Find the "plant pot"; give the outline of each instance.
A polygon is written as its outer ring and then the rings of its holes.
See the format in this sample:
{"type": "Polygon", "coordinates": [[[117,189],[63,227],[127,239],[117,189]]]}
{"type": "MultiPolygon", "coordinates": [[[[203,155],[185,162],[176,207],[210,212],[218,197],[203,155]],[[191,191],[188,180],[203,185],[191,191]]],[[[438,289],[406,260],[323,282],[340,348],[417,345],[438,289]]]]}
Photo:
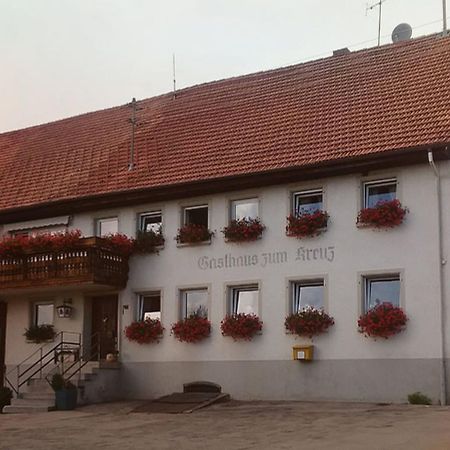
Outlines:
{"type": "Polygon", "coordinates": [[[62,389],[55,392],[55,401],[57,410],[72,410],[76,408],[77,404],[77,393],[78,395],[77,389],[62,389]]]}

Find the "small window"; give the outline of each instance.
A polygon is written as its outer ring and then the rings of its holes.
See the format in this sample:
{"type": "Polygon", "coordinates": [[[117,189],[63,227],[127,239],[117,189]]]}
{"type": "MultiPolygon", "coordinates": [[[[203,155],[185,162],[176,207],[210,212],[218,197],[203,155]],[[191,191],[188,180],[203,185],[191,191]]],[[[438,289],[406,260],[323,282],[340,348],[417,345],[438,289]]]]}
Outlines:
{"type": "Polygon", "coordinates": [[[208,228],[208,205],[202,205],[200,206],[186,207],[183,211],[183,225],[200,225],[208,228]]]}
{"type": "Polygon", "coordinates": [[[181,313],[183,318],[186,318],[195,315],[195,316],[206,317],[208,316],[208,289],[192,289],[188,290],[181,290],[181,313]]]}
{"type": "Polygon", "coordinates": [[[305,281],[292,281],[290,284],[290,303],[291,313],[297,313],[308,307],[312,307],[316,309],[324,308],[324,279],[319,280],[305,281]]]}
{"type": "Polygon", "coordinates": [[[240,220],[245,218],[250,219],[255,219],[259,217],[259,202],[257,198],[252,198],[248,199],[236,200],[231,202],[231,220],[240,220]]]}
{"type": "Polygon", "coordinates": [[[53,325],[54,321],[54,305],[50,303],[38,303],[34,305],[34,325],[53,325]]]}
{"type": "Polygon", "coordinates": [[[152,231],[157,234],[161,229],[162,223],[162,216],[161,211],[154,211],[156,212],[143,213],[139,215],[139,230],[144,232],[148,232],[152,231]]]}
{"type": "Polygon", "coordinates": [[[254,314],[258,315],[259,291],[258,285],[250,285],[246,286],[229,287],[228,295],[228,314],[232,314],[231,315],[243,313],[248,314],[254,314]]]}
{"type": "Polygon", "coordinates": [[[138,320],[155,319],[161,320],[161,296],[160,292],[151,293],[139,296],[138,307],[138,320]]]}
{"type": "Polygon", "coordinates": [[[322,190],[308,190],[310,191],[295,192],[292,196],[292,214],[297,215],[306,214],[304,213],[310,214],[323,209],[323,194],[322,190]]]}
{"type": "Polygon", "coordinates": [[[118,218],[116,217],[111,217],[113,218],[109,218],[101,219],[97,220],[96,231],[97,236],[103,237],[109,235],[118,233],[118,218]]]}
{"type": "Polygon", "coordinates": [[[386,302],[392,303],[395,306],[400,306],[400,276],[398,274],[394,275],[371,277],[364,277],[364,305],[363,303],[364,313],[368,311],[379,304],[386,302]]]}
{"type": "Polygon", "coordinates": [[[396,195],[397,181],[394,179],[390,179],[364,183],[364,208],[371,208],[375,207],[377,203],[382,202],[394,200],[396,199],[396,195]]]}

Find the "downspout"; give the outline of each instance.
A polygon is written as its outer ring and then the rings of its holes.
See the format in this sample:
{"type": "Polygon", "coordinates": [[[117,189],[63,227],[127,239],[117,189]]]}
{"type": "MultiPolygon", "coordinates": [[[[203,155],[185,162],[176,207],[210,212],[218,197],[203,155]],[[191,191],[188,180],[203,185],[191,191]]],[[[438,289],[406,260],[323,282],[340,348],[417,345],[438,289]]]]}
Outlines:
{"type": "Polygon", "coordinates": [[[446,261],[444,257],[443,238],[442,207],[441,182],[441,177],[434,160],[433,152],[429,149],[428,154],[428,161],[430,166],[433,170],[436,177],[436,190],[438,206],[438,230],[439,252],[439,280],[440,300],[439,305],[440,327],[440,405],[447,405],[446,371],[445,358],[446,354],[445,347],[445,303],[444,280],[444,268],[446,261]]]}

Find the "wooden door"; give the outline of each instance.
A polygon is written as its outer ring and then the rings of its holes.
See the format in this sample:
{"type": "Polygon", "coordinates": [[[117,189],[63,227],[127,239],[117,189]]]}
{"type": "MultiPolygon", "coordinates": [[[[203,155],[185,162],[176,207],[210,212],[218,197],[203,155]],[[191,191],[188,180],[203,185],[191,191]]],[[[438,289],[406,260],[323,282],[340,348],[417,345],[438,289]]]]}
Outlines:
{"type": "Polygon", "coordinates": [[[5,361],[6,339],[6,318],[7,306],[5,302],[0,302],[0,387],[3,386],[5,370],[5,361]]]}
{"type": "Polygon", "coordinates": [[[93,335],[91,346],[93,350],[98,342],[99,346],[100,359],[104,359],[108,353],[112,353],[116,351],[118,320],[118,299],[117,295],[111,295],[107,296],[92,297],[92,337],[93,335]]]}

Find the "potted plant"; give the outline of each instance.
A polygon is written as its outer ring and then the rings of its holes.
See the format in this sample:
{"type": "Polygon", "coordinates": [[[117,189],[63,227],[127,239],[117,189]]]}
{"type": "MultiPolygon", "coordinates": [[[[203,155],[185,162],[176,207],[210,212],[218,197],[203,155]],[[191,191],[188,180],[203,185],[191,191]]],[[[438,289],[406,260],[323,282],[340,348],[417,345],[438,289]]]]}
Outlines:
{"type": "Polygon", "coordinates": [[[265,227],[261,222],[259,218],[244,218],[237,220],[232,220],[229,225],[225,227],[222,231],[227,242],[243,242],[254,241],[261,237],[265,227]]]}
{"type": "Polygon", "coordinates": [[[316,335],[319,335],[326,332],[328,328],[334,325],[334,319],[327,314],[323,309],[318,309],[311,307],[307,307],[300,312],[292,313],[285,318],[285,327],[287,331],[298,336],[311,338],[316,335]]]}
{"type": "Polygon", "coordinates": [[[128,340],[136,342],[139,344],[147,344],[151,343],[158,342],[161,337],[163,333],[164,329],[159,319],[152,319],[148,318],[142,321],[135,321],[125,328],[125,335],[128,340]]]}
{"type": "Polygon", "coordinates": [[[201,315],[197,314],[193,314],[188,317],[180,320],[172,325],[171,329],[171,333],[181,342],[196,343],[201,341],[210,335],[211,331],[211,322],[205,317],[201,315]]]}
{"type": "Polygon", "coordinates": [[[56,334],[55,330],[53,325],[42,324],[44,325],[33,325],[26,329],[24,335],[29,342],[38,343],[46,342],[51,341],[55,338],[56,334]]]}
{"type": "Polygon", "coordinates": [[[112,250],[116,251],[126,257],[130,257],[134,250],[134,240],[130,238],[124,234],[117,233],[115,234],[108,235],[103,238],[106,243],[112,250]]]}
{"type": "Polygon", "coordinates": [[[409,211],[407,208],[403,208],[399,200],[395,199],[388,201],[379,201],[374,207],[362,209],[359,213],[357,219],[357,224],[359,225],[368,226],[376,228],[393,228],[403,223],[406,215],[409,211]]]}
{"type": "Polygon", "coordinates": [[[175,239],[179,244],[188,243],[198,243],[202,242],[209,241],[214,234],[214,232],[209,230],[206,226],[202,225],[192,224],[186,224],[179,229],[177,235],[175,239]]]}
{"type": "Polygon", "coordinates": [[[142,254],[149,253],[157,253],[159,247],[163,247],[165,240],[162,234],[161,226],[157,232],[152,230],[146,231],[138,231],[134,243],[134,252],[142,254]]]}
{"type": "Polygon", "coordinates": [[[63,375],[57,373],[53,375],[50,383],[55,393],[55,402],[57,410],[72,410],[76,408],[77,402],[77,389],[75,385],[69,381],[64,379],[63,375]]]}
{"type": "Polygon", "coordinates": [[[297,214],[292,214],[287,217],[286,234],[291,237],[295,237],[299,239],[316,236],[325,230],[327,226],[329,218],[329,214],[325,211],[321,210],[317,210],[313,212],[304,212],[297,214]]]}
{"type": "Polygon", "coordinates": [[[389,302],[382,302],[371,309],[360,317],[358,321],[358,331],[368,337],[378,338],[379,337],[387,339],[399,333],[405,329],[408,318],[402,309],[389,302]]]}
{"type": "Polygon", "coordinates": [[[240,340],[250,340],[258,333],[262,330],[263,322],[254,314],[238,313],[240,314],[227,315],[221,322],[221,329],[222,335],[232,337],[235,341],[240,340]]]}
{"type": "Polygon", "coordinates": [[[6,387],[0,387],[0,413],[1,413],[4,406],[10,405],[10,404],[12,397],[12,390],[6,387]]]}

